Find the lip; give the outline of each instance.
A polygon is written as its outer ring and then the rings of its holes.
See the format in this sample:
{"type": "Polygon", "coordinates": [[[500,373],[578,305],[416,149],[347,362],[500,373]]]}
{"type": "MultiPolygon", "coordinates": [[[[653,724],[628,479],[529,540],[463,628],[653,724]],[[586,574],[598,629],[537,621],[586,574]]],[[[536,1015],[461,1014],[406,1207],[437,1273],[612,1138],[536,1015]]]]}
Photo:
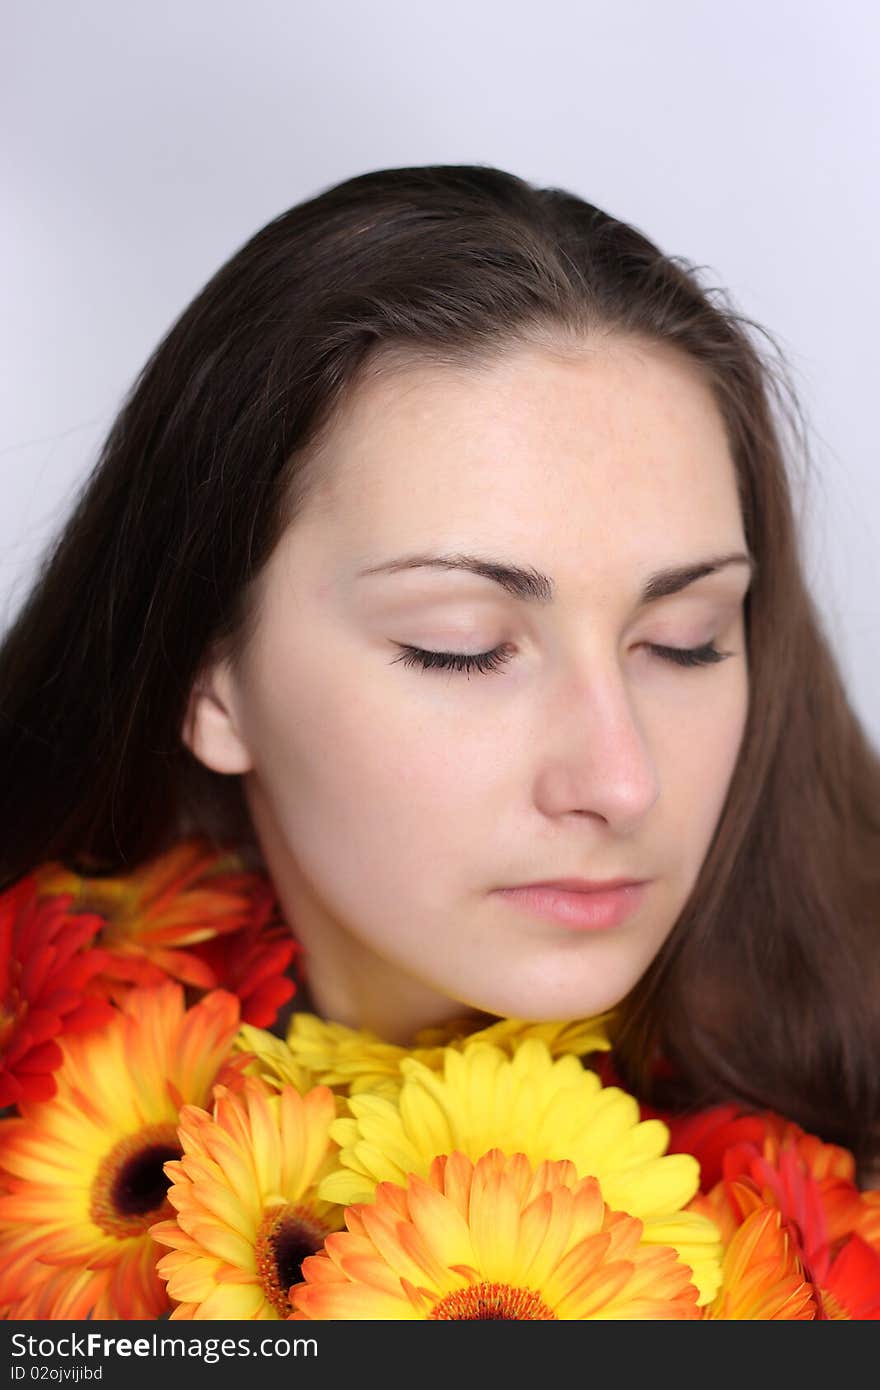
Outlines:
{"type": "Polygon", "coordinates": [[[585,931],[610,929],[619,925],[641,904],[650,881],[611,880],[611,888],[603,884],[597,888],[572,890],[557,885],[586,880],[561,880],[554,884],[532,884],[496,890],[499,895],[507,899],[515,906],[533,915],[537,915],[569,929],[585,931]]]}
{"type": "Polygon", "coordinates": [[[512,886],[516,888],[551,888],[574,892],[601,892],[614,890],[618,888],[643,883],[648,881],[622,877],[605,880],[589,880],[577,877],[568,877],[556,880],[538,881],[512,886]]]}

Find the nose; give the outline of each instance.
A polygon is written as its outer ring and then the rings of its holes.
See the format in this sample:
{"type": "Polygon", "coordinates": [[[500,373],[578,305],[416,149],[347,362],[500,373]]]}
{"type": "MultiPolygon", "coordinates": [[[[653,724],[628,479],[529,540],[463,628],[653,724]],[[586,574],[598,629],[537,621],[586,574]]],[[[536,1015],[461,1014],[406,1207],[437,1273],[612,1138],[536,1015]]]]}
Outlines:
{"type": "Polygon", "coordinates": [[[600,670],[595,667],[589,674],[568,670],[563,674],[542,713],[546,732],[539,738],[540,762],[536,785],[536,801],[544,813],[553,817],[570,812],[597,816],[622,833],[636,827],[656,802],[660,789],[656,764],[620,670],[611,661],[600,670]]]}

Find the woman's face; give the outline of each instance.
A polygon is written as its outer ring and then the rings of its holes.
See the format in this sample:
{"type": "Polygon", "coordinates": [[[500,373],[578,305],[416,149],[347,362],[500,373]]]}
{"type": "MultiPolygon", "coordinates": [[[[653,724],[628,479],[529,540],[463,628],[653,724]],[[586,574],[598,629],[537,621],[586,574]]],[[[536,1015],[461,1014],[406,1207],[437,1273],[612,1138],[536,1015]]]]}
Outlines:
{"type": "Polygon", "coordinates": [[[744,732],[749,697],[743,603],[751,575],[747,563],[730,563],[648,602],[642,594],[654,574],[747,552],[732,463],[718,409],[694,367],[667,348],[614,338],[565,356],[525,347],[483,370],[419,365],[366,381],[352,394],[325,447],[326,481],[282,538],[262,576],[259,626],[238,670],[215,664],[193,698],[186,740],[200,759],[221,772],[240,773],[258,840],[288,919],[303,945],[312,1001],[323,1016],[406,1043],[419,1027],[475,1012],[549,1021],[598,1013],[620,1002],[654,958],[690,896],[719,819],[744,732]],[[501,888],[567,877],[650,879],[635,910],[616,926],[576,931],[498,893],[501,888]],[[474,655],[502,649],[498,670],[424,668],[401,658],[407,649],[474,655]],[[651,648],[699,648],[710,642],[727,657],[711,664],[682,667],[651,648]],[[475,557],[498,568],[497,580],[461,565],[428,565],[430,557],[475,557]],[[500,567],[528,572],[529,592],[510,592],[500,567]]]}

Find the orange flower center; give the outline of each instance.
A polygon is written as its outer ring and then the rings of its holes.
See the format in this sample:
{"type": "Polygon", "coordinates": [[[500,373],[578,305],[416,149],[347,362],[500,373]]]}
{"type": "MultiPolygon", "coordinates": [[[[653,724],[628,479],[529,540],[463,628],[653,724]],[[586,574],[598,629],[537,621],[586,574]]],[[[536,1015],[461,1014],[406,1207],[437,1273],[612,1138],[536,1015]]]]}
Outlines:
{"type": "Polygon", "coordinates": [[[180,1158],[182,1152],[174,1123],[150,1125],[119,1142],[102,1161],[91,1188],[90,1217],[105,1234],[118,1238],[140,1235],[159,1218],[174,1215],[166,1196],[169,1181],[162,1167],[167,1160],[180,1158]]]}
{"type": "Polygon", "coordinates": [[[281,1318],[286,1319],[291,1311],[288,1295],[289,1288],[302,1280],[301,1265],[304,1258],[319,1251],[330,1228],[306,1205],[285,1204],[269,1208],[262,1218],[255,1244],[256,1269],[266,1298],[281,1318]]]}
{"type": "Polygon", "coordinates": [[[452,1292],[439,1301],[429,1315],[430,1320],[546,1320],[556,1319],[557,1315],[549,1308],[537,1292],[494,1282],[485,1281],[452,1292]]]}

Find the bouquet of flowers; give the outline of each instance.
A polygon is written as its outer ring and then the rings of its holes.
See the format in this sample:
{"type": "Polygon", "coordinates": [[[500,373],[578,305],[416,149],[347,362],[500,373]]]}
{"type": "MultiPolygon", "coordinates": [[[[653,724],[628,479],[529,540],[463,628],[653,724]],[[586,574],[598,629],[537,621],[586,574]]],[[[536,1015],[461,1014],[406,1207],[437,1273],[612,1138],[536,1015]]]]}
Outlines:
{"type": "Polygon", "coordinates": [[[504,1019],[481,1029],[468,1021],[423,1031],[408,1048],[306,1013],[293,1013],[284,1038],[269,1030],[304,976],[302,954],[266,877],[195,836],[125,877],[84,877],[47,863],[0,895],[0,1312],[4,1319],[828,1319],[880,1319],[880,1192],[858,1191],[853,1155],[775,1114],[726,1105],[681,1117],[649,1110],[615,1083],[607,1017],[554,1024],[504,1019]]]}

